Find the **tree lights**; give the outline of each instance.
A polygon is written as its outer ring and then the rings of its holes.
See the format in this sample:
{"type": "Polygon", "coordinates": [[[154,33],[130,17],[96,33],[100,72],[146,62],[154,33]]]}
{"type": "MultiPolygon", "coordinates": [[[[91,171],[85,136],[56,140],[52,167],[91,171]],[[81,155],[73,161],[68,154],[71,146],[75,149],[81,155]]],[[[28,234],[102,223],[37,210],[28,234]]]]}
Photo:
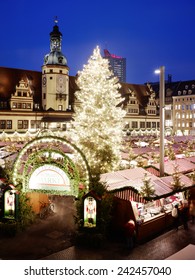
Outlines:
{"type": "Polygon", "coordinates": [[[127,112],[119,106],[122,101],[122,99],[118,91],[120,85],[117,78],[112,75],[114,74],[110,71],[108,60],[102,58],[101,56],[99,47],[95,47],[93,54],[88,61],[88,65],[84,65],[83,71],[78,72],[77,84],[80,89],[75,93],[77,101],[75,105],[75,113],[71,131],[70,131],[72,140],[75,142],[85,155],[91,169],[92,174],[96,175],[114,170],[119,165],[120,159],[120,151],[122,139],[123,118],[127,112]]]}

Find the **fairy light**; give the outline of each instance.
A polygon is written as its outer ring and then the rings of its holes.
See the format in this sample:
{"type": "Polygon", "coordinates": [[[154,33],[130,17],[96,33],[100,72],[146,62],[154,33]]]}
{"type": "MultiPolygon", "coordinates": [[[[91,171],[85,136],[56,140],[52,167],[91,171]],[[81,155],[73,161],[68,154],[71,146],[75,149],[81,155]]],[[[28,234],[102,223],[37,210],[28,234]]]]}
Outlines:
{"type": "Polygon", "coordinates": [[[78,103],[75,109],[74,121],[72,123],[72,128],[70,132],[71,137],[77,144],[84,153],[89,163],[90,167],[99,168],[105,171],[115,167],[119,164],[120,158],[120,152],[122,135],[123,121],[126,111],[116,106],[123,101],[119,92],[120,85],[116,77],[115,78],[109,68],[109,62],[101,57],[99,47],[97,47],[88,61],[88,64],[83,66],[83,71],[79,71],[78,74],[77,83],[80,90],[75,93],[78,103]],[[104,150],[106,151],[106,147],[109,147],[112,157],[109,163],[107,159],[103,160],[101,156],[97,155],[104,150]]]}
{"type": "MultiPolygon", "coordinates": [[[[27,150],[32,148],[37,145],[41,144],[52,143],[56,143],[60,142],[63,143],[70,148],[73,152],[78,157],[85,172],[86,176],[86,183],[88,186],[89,182],[89,175],[85,160],[84,160],[82,156],[76,148],[70,143],[64,139],[56,137],[51,137],[42,137],[34,140],[25,145],[24,147],[19,154],[14,165],[13,176],[13,182],[16,186],[17,182],[17,178],[19,177],[18,170],[21,166],[22,157],[26,154],[27,150]]],[[[24,177],[23,179],[25,179],[24,177]]]]}

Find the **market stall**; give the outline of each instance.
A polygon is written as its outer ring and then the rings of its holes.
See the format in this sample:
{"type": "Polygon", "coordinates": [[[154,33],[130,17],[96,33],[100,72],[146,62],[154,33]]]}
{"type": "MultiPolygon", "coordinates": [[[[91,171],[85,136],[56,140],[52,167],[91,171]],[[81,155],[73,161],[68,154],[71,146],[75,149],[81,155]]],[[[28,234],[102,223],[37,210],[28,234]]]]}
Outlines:
{"type": "Polygon", "coordinates": [[[144,241],[162,232],[172,226],[173,220],[171,213],[173,208],[176,204],[180,205],[185,198],[183,192],[179,192],[165,198],[160,199],[145,203],[138,203],[135,201],[131,201],[132,209],[132,215],[136,221],[137,225],[137,240],[140,242],[144,241]]]}
{"type": "Polygon", "coordinates": [[[137,168],[135,169],[131,169],[119,171],[112,173],[105,174],[101,177],[102,181],[106,182],[108,191],[112,191],[117,199],[115,206],[114,221],[116,228],[122,227],[130,219],[135,220],[136,227],[137,241],[142,242],[149,239],[173,226],[173,218],[171,214],[172,210],[176,204],[181,205],[181,203],[186,197],[186,193],[188,190],[193,188],[193,182],[186,176],[182,174],[180,178],[182,188],[177,191],[173,189],[173,177],[171,176],[160,178],[152,174],[148,173],[148,175],[155,190],[154,196],[149,200],[145,199],[141,196],[139,191],[142,185],[146,170],[142,168],[137,168]]]}

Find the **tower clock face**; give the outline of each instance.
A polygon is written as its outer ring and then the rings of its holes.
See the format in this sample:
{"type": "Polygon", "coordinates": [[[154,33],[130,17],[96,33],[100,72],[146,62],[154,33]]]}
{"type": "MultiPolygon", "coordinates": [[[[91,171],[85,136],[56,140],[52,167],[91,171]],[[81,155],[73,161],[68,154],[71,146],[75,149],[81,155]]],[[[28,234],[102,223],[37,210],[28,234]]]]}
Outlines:
{"type": "Polygon", "coordinates": [[[60,92],[64,92],[65,90],[65,85],[66,81],[65,76],[61,75],[57,76],[57,91],[60,92]]]}

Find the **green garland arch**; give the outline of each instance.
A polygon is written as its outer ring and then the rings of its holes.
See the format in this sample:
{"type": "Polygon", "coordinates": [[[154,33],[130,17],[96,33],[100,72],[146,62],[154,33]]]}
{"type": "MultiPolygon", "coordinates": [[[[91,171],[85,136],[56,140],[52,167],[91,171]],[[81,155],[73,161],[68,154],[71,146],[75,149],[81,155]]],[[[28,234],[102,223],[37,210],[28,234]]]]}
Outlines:
{"type": "MultiPolygon", "coordinates": [[[[75,165],[71,159],[60,151],[57,151],[53,149],[47,150],[49,149],[45,149],[38,151],[30,155],[25,165],[23,173],[23,186],[25,186],[25,191],[29,190],[29,181],[31,176],[36,169],[40,167],[44,164],[45,165],[49,164],[57,167],[64,171],[69,178],[70,179],[72,188],[71,195],[77,196],[78,194],[78,185],[80,181],[80,177],[78,173],[77,169],[75,165]],[[52,158],[52,154],[58,154],[62,156],[63,160],[62,162],[59,161],[52,158]],[[48,154],[48,156],[45,155],[48,154]]],[[[71,194],[64,192],[66,191],[59,192],[61,191],[41,190],[35,190],[31,189],[30,191],[43,192],[53,194],[71,194]]]]}
{"type": "MultiPolygon", "coordinates": [[[[19,153],[15,161],[13,169],[13,182],[16,186],[18,183],[22,183],[23,189],[24,191],[28,191],[29,184],[29,179],[32,173],[39,167],[43,164],[43,156],[44,158],[44,164],[51,164],[58,167],[64,171],[67,175],[71,181],[73,195],[76,195],[78,192],[78,185],[80,181],[85,184],[88,189],[89,184],[90,186],[91,178],[90,169],[87,161],[84,155],[80,149],[69,141],[67,139],[55,136],[41,136],[43,137],[38,137],[27,143],[19,153]],[[27,154],[29,149],[37,148],[48,143],[54,146],[57,144],[62,144],[68,146],[72,151],[80,156],[82,164],[84,168],[85,174],[84,178],[80,178],[77,168],[72,159],[66,155],[66,153],[54,148],[44,148],[40,150],[36,150],[28,156],[26,160],[23,160],[23,156],[27,154]],[[52,158],[52,154],[56,153],[60,155],[63,160],[60,162],[56,159],[52,158]],[[48,155],[46,158],[46,153],[48,155]]],[[[54,191],[46,191],[40,190],[40,192],[55,193],[61,194],[60,192],[54,191]]],[[[62,194],[66,194],[63,191],[62,194]]]]}

